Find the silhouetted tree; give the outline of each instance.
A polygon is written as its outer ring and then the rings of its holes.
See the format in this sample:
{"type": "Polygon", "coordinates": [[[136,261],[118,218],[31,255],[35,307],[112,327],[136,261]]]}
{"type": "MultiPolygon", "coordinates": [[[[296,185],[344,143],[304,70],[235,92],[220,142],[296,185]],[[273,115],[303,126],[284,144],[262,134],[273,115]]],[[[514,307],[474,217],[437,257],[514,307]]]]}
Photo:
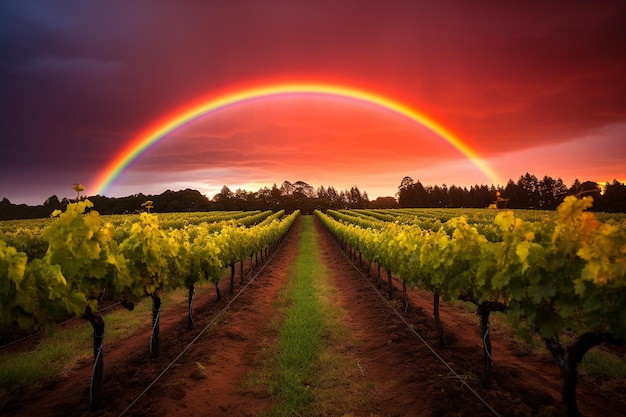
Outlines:
{"type": "Polygon", "coordinates": [[[319,186],[316,192],[317,192],[317,194],[318,198],[323,199],[328,199],[328,193],[326,189],[322,184],[321,186],[319,186]]]}
{"type": "Polygon", "coordinates": [[[327,189],[327,196],[330,203],[330,207],[328,208],[336,209],[341,208],[343,204],[343,201],[341,196],[333,186],[329,186],[327,189]]]}
{"type": "Polygon", "coordinates": [[[593,203],[600,210],[608,212],[619,212],[626,213],[626,185],[621,183],[614,179],[612,183],[607,182],[605,186],[603,195],[600,198],[598,204],[593,203]]]}
{"type": "Polygon", "coordinates": [[[513,209],[518,208],[522,208],[522,204],[520,200],[520,187],[512,180],[510,178],[502,193],[502,197],[510,199],[509,200],[506,208],[511,208],[513,209]]]}
{"type": "Polygon", "coordinates": [[[43,205],[46,207],[54,209],[58,209],[61,207],[61,203],[56,195],[52,195],[47,199],[46,200],[43,205]]]}
{"type": "Polygon", "coordinates": [[[281,195],[286,196],[291,196],[295,190],[295,188],[291,182],[285,180],[280,187],[281,195]]]}
{"type": "Polygon", "coordinates": [[[400,207],[415,207],[416,201],[414,186],[415,182],[411,177],[407,176],[402,179],[400,184],[398,188],[397,197],[398,203],[400,207]]]}
{"type": "Polygon", "coordinates": [[[217,193],[213,198],[214,203],[215,201],[215,206],[217,210],[235,210],[237,205],[234,193],[230,189],[230,188],[224,185],[219,193],[217,193]]]}
{"type": "Polygon", "coordinates": [[[314,198],[317,196],[316,195],[314,187],[303,181],[297,181],[293,184],[294,192],[295,193],[299,193],[303,195],[304,197],[309,198],[314,198]]]}
{"type": "Polygon", "coordinates": [[[350,191],[346,193],[347,205],[348,208],[363,208],[367,207],[368,203],[367,195],[362,194],[358,188],[355,186],[350,189],[350,191]]]}
{"type": "Polygon", "coordinates": [[[387,196],[389,197],[378,197],[373,201],[371,201],[369,207],[375,209],[391,209],[398,208],[398,204],[397,200],[393,197],[387,196]]]}
{"type": "Polygon", "coordinates": [[[279,188],[274,183],[270,192],[270,201],[272,205],[276,205],[277,207],[280,203],[281,199],[281,192],[279,188]]]}
{"type": "Polygon", "coordinates": [[[536,176],[527,173],[520,177],[517,183],[519,190],[519,200],[521,204],[521,208],[525,208],[534,209],[539,208],[539,199],[540,201],[538,186],[538,180],[536,176]]]}
{"type": "Polygon", "coordinates": [[[459,208],[464,207],[464,203],[463,205],[465,191],[461,188],[454,185],[452,185],[448,192],[448,199],[450,207],[459,208]]]}
{"type": "Polygon", "coordinates": [[[441,208],[446,206],[446,203],[447,197],[444,193],[442,189],[442,188],[437,185],[434,185],[434,186],[430,188],[431,197],[430,199],[432,208],[433,207],[441,208]]]}
{"type": "MultiPolygon", "coordinates": [[[[485,185],[473,185],[468,191],[467,187],[430,185],[426,186],[408,176],[402,179],[395,197],[380,197],[370,203],[366,191],[361,192],[357,186],[338,192],[333,186],[314,188],[301,180],[293,184],[285,180],[280,188],[274,183],[271,189],[264,187],[255,192],[238,189],[234,194],[226,185],[210,200],[198,191],[190,189],[175,191],[168,190],[158,195],[145,195],[141,193],[118,198],[111,198],[99,195],[87,197],[94,203],[94,209],[103,214],[136,213],[148,199],[153,201],[155,212],[224,210],[270,210],[285,209],[288,213],[299,208],[305,213],[311,213],[316,209],[368,208],[421,207],[486,207],[496,199],[496,192],[501,192],[501,197],[508,200],[506,208],[535,208],[552,210],[560,204],[565,195],[579,194],[590,195],[594,198],[593,211],[626,212],[626,185],[614,180],[605,184],[604,189],[592,181],[580,182],[577,178],[569,189],[564,185],[562,180],[544,176],[540,181],[533,175],[526,173],[516,182],[510,179],[504,189],[485,185]]],[[[7,197],[0,200],[0,220],[48,217],[54,209],[63,208],[71,202],[67,197],[60,201],[54,194],[41,205],[12,204],[7,197]]]]}
{"type": "Polygon", "coordinates": [[[600,201],[602,189],[597,182],[590,181],[586,181],[581,184],[581,190],[580,194],[593,197],[595,203],[600,201]]]}
{"type": "Polygon", "coordinates": [[[544,178],[539,182],[538,187],[539,199],[538,208],[543,209],[554,210],[562,202],[568,191],[568,189],[560,178],[556,180],[548,176],[544,176],[544,178]]]}

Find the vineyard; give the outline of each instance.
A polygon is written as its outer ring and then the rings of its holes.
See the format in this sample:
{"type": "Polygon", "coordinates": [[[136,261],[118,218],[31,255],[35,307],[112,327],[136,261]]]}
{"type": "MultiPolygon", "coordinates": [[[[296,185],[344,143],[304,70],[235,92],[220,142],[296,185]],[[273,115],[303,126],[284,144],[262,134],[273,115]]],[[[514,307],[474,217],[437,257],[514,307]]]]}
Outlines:
{"type": "MultiPolygon", "coordinates": [[[[362,357],[351,380],[367,376],[398,386],[366,393],[370,399],[353,408],[374,415],[578,415],[586,415],[607,415],[626,402],[619,394],[613,399],[597,395],[584,379],[579,385],[580,362],[589,350],[602,344],[619,358],[626,333],[626,310],[621,302],[626,298],[626,224],[622,216],[595,215],[585,211],[592,200],[568,198],[556,212],[476,210],[348,210],[317,212],[314,217],[322,253],[340,295],[338,300],[355,324],[353,332],[368,331],[367,340],[348,349],[362,357]],[[544,344],[547,354],[540,360],[530,358],[516,371],[509,365],[521,362],[510,349],[535,340],[544,344]],[[389,367],[398,378],[389,378],[389,367]]],[[[263,334],[274,313],[273,301],[286,281],[301,222],[297,212],[229,212],[101,216],[90,208],[90,201],[80,201],[47,221],[2,223],[0,247],[0,324],[5,339],[40,328],[51,334],[60,321],[73,317],[87,319],[92,325],[93,364],[76,372],[86,380],[56,381],[55,401],[41,393],[34,409],[14,398],[29,389],[21,386],[6,394],[7,411],[23,416],[52,402],[50,415],[64,414],[59,397],[75,398],[75,415],[115,415],[143,413],[168,415],[176,410],[157,398],[203,398],[196,406],[198,415],[255,415],[273,401],[257,386],[247,390],[255,395],[242,396],[235,379],[262,372],[254,360],[240,361],[270,342],[263,334]],[[151,312],[148,328],[119,343],[111,352],[106,348],[104,307],[116,301],[129,310],[148,302],[151,312]],[[174,384],[162,382],[157,395],[143,396],[132,385],[156,386],[160,368],[174,384]],[[185,294],[167,314],[166,294],[185,294]],[[193,305],[197,288],[212,289],[211,302],[205,295],[193,305]],[[181,359],[196,365],[192,373],[180,374],[181,359]],[[212,351],[210,363],[220,364],[209,373],[205,351],[212,351]],[[115,371],[115,376],[105,377],[104,358],[115,371]],[[224,405],[217,397],[232,399],[224,405]]],[[[625,386],[621,376],[611,391],[618,392],[625,386]]]]}
{"type": "Polygon", "coordinates": [[[67,315],[86,318],[93,326],[94,367],[89,396],[91,409],[100,408],[102,401],[104,359],[103,350],[105,323],[97,304],[105,295],[120,300],[123,306],[132,310],[135,303],[146,297],[152,298],[152,334],[150,340],[150,353],[153,358],[159,356],[160,346],[159,332],[160,328],[161,293],[183,288],[188,288],[189,302],[188,326],[192,328],[194,323],[192,307],[196,284],[203,280],[215,283],[218,300],[220,296],[219,283],[222,268],[229,265],[232,270],[230,291],[232,292],[236,261],[241,264],[250,257],[268,255],[298,216],[298,211],[280,220],[284,213],[212,214],[210,218],[200,215],[183,219],[168,219],[166,228],[160,226],[158,216],[141,213],[138,219],[128,222],[114,219],[105,223],[96,211],[86,211],[93,206],[88,200],[69,205],[64,213],[55,212],[51,217],[59,217],[43,229],[30,234],[20,229],[9,235],[15,246],[10,246],[0,240],[0,256],[3,278],[0,290],[0,328],[4,329],[18,326],[25,331],[38,326],[50,333],[58,321],[67,315]],[[32,256],[42,245],[42,241],[48,245],[43,257],[32,256]],[[28,250],[31,243],[38,249],[28,250]],[[15,248],[25,247],[23,253],[15,248]]]}
{"type": "Polygon", "coordinates": [[[541,338],[557,362],[561,376],[563,401],[571,417],[580,415],[576,399],[577,367],[588,350],[603,343],[623,346],[626,335],[626,311],[622,303],[626,298],[626,229],[622,220],[602,222],[594,215],[585,211],[593,202],[591,197],[576,198],[572,196],[565,199],[553,217],[535,213],[507,211],[492,218],[485,212],[475,211],[466,217],[452,211],[434,213],[426,211],[369,212],[365,211],[316,213],[328,229],[345,245],[379,265],[377,278],[380,282],[380,267],[386,271],[389,282],[389,299],[393,298],[392,274],[397,274],[403,280],[404,308],[408,309],[407,286],[425,289],[433,293],[433,317],[439,344],[443,344],[443,328],[439,314],[439,300],[461,299],[474,303],[480,316],[484,355],[484,368],[480,380],[480,386],[488,386],[493,359],[490,337],[490,313],[504,312],[510,324],[517,328],[519,337],[528,341],[534,333],[541,338]],[[560,340],[566,330],[574,339],[566,345],[560,340]]]}

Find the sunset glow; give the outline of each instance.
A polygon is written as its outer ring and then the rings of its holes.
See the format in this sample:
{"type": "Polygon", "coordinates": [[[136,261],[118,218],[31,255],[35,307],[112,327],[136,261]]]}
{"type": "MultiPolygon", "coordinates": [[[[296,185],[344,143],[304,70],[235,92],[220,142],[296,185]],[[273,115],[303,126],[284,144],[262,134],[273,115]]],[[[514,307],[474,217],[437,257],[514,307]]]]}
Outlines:
{"type": "Polygon", "coordinates": [[[529,1],[512,3],[459,1],[374,3],[352,0],[337,2],[286,1],[240,2],[69,1],[61,4],[35,0],[1,3],[2,64],[0,68],[0,104],[5,116],[0,124],[0,198],[18,204],[40,205],[50,197],[73,198],[72,183],[85,184],[85,196],[99,193],[110,198],[192,188],[210,197],[224,186],[253,192],[286,181],[304,181],[313,186],[358,187],[372,197],[394,195],[406,175],[426,185],[503,185],[528,173],[540,178],[548,176],[570,185],[576,181],[608,182],[626,177],[626,23],[626,3],[616,0],[563,4],[529,1]]]}
{"type": "Polygon", "coordinates": [[[254,99],[276,96],[309,94],[345,97],[355,100],[374,104],[402,115],[428,128],[452,145],[475,164],[493,184],[501,182],[497,174],[467,145],[459,138],[443,126],[419,112],[397,101],[372,93],[342,86],[302,83],[304,84],[282,84],[265,86],[236,92],[208,100],[200,104],[194,104],[176,112],[174,116],[169,116],[135,139],[112,161],[98,178],[94,187],[95,193],[104,194],[113,181],[136,159],[146,150],[168,134],[199,117],[218,110],[254,99]]]}

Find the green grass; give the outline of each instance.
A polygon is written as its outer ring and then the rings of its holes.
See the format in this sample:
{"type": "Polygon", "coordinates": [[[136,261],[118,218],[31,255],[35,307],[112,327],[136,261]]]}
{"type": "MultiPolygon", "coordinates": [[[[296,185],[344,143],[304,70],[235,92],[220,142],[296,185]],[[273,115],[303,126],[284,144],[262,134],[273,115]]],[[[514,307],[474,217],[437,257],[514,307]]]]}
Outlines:
{"type": "Polygon", "coordinates": [[[265,383],[275,403],[268,416],[311,416],[326,415],[349,416],[352,411],[362,406],[374,392],[375,387],[365,379],[360,365],[352,353],[360,343],[343,321],[344,310],[340,307],[331,272],[320,258],[318,239],[313,223],[313,216],[303,216],[297,257],[289,272],[288,282],[278,297],[277,318],[272,320],[268,331],[277,333],[278,343],[266,354],[272,358],[267,360],[262,375],[255,373],[248,374],[246,381],[247,386],[265,383]]]}
{"type": "Polygon", "coordinates": [[[312,389],[316,382],[314,367],[323,348],[323,338],[326,326],[321,304],[317,294],[316,277],[325,272],[316,259],[316,242],[311,217],[306,216],[303,221],[297,259],[289,271],[289,283],[284,290],[280,301],[285,307],[284,319],[279,331],[278,356],[273,364],[269,382],[268,391],[278,402],[271,412],[271,416],[310,415],[311,410],[310,406],[314,400],[312,389]]]}
{"type": "Polygon", "coordinates": [[[583,358],[581,370],[586,374],[593,377],[604,379],[622,379],[626,378],[626,358],[622,358],[612,352],[602,349],[597,349],[597,348],[587,352],[583,358]]]}

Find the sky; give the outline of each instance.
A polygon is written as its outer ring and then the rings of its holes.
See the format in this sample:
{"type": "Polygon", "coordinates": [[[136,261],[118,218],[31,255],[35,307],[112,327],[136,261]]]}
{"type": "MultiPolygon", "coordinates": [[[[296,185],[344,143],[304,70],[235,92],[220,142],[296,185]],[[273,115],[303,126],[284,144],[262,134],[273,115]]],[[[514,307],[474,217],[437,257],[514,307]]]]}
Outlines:
{"type": "Polygon", "coordinates": [[[193,188],[211,197],[223,187],[253,191],[289,180],[344,189],[356,186],[370,197],[394,196],[405,175],[425,185],[503,185],[527,173],[561,179],[569,186],[575,181],[626,181],[626,3],[622,1],[470,1],[269,0],[181,1],[147,0],[124,1],[32,0],[23,2],[0,0],[0,199],[7,198],[13,203],[41,204],[50,196],[74,198],[73,183],[83,183],[86,195],[124,196],[193,188]],[[235,103],[197,117],[160,138],[138,156],[104,189],[98,189],[98,178],[142,135],[196,104],[259,87],[297,83],[329,85],[371,93],[403,105],[444,127],[473,152],[474,160],[424,125],[384,106],[347,97],[310,93],[266,96],[235,103]],[[487,175],[480,165],[488,166],[495,175],[487,175]]]}

